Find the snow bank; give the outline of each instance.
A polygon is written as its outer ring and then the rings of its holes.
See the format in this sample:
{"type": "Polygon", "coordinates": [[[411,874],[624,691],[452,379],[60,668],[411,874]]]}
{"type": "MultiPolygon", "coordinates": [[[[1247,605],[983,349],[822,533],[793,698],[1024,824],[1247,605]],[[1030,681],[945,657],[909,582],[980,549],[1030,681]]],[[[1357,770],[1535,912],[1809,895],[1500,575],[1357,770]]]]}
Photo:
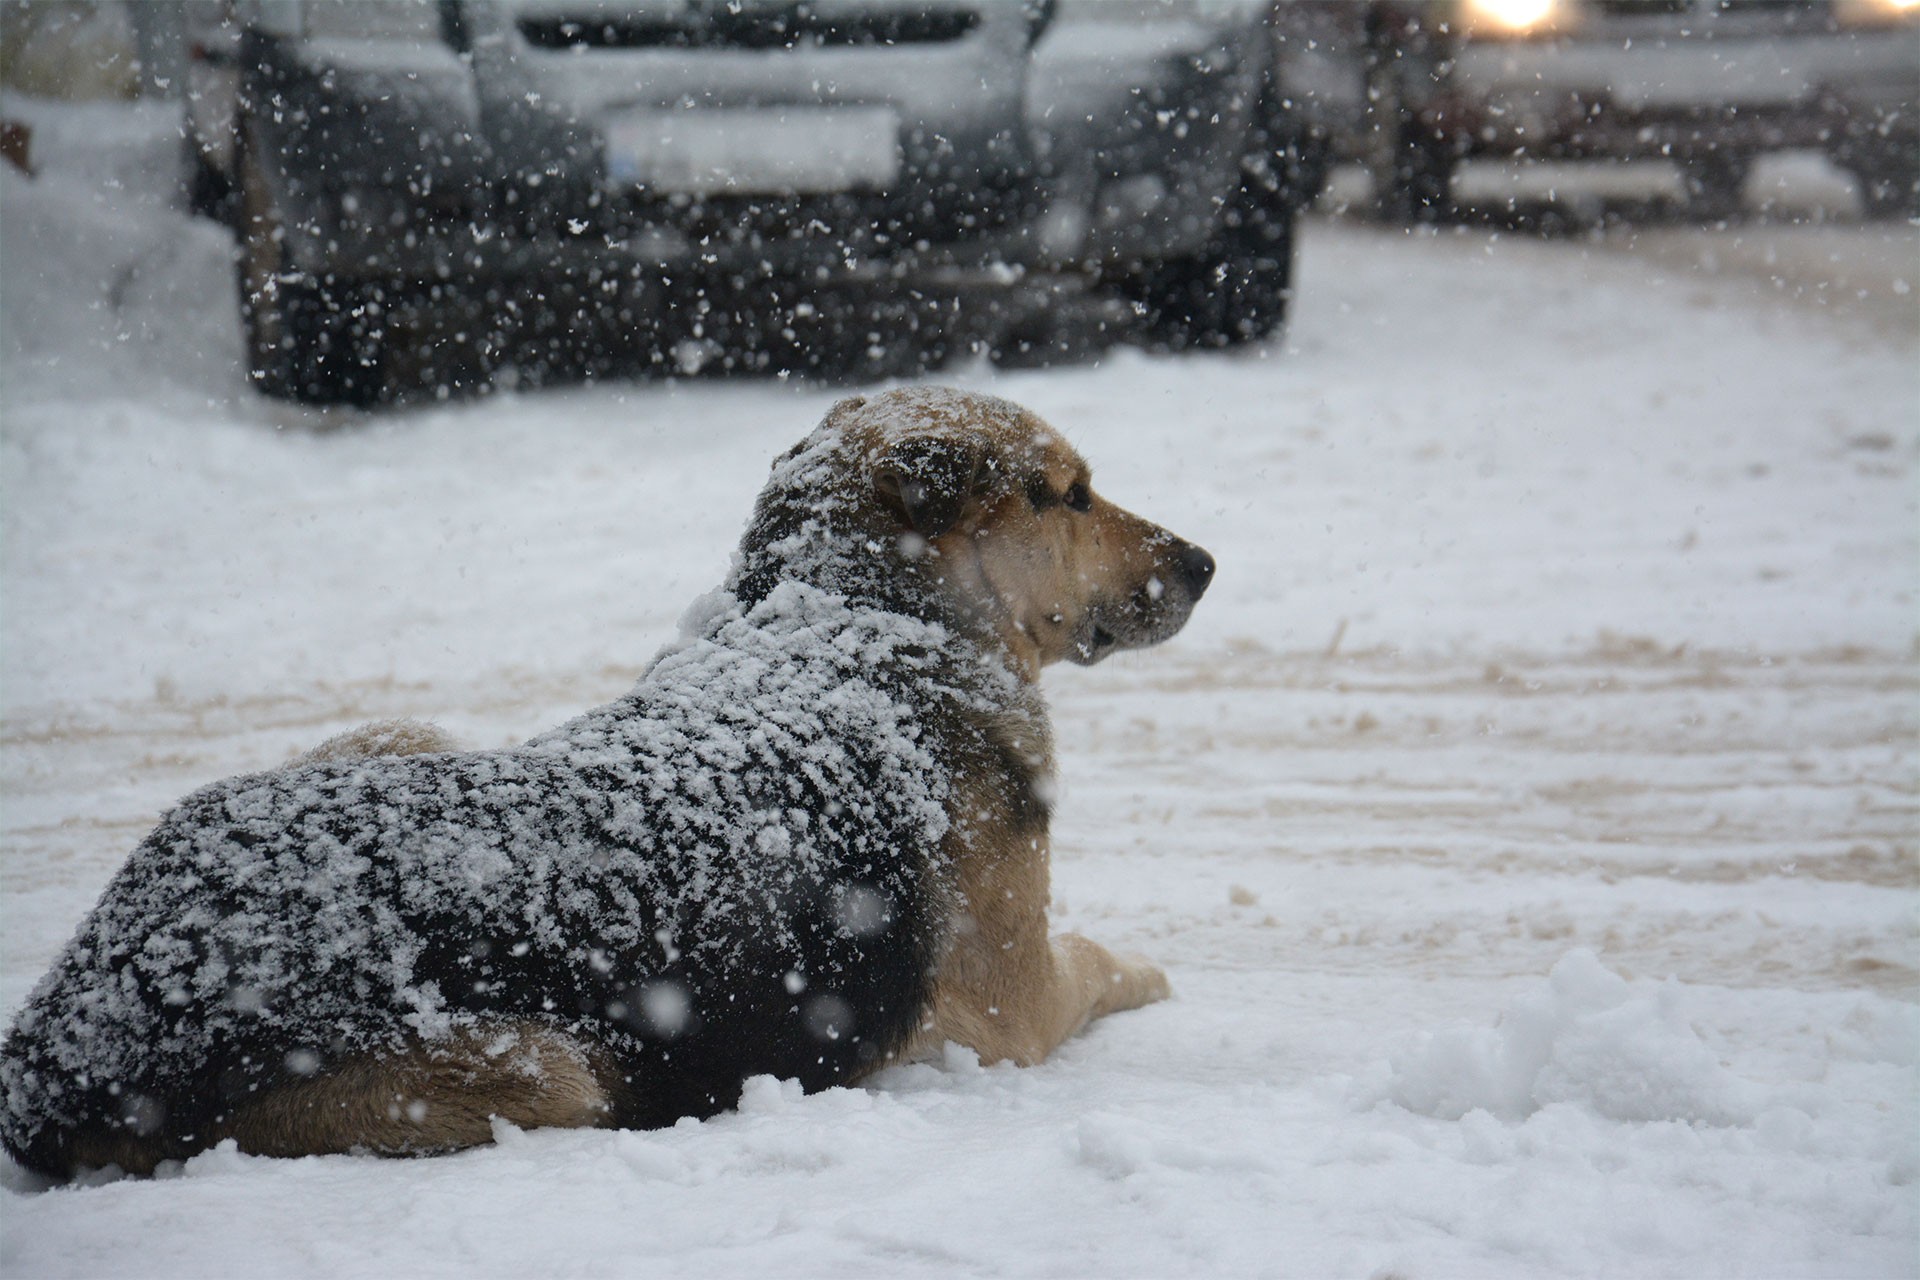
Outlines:
{"type": "Polygon", "coordinates": [[[145,400],[175,389],[220,401],[243,390],[232,236],[225,228],[191,217],[181,206],[183,156],[178,107],[163,103],[50,105],[10,94],[0,99],[0,110],[32,126],[34,177],[0,164],[0,220],[5,236],[4,307],[0,309],[0,372],[13,402],[63,393],[145,400]]]}
{"type": "Polygon", "coordinates": [[[1424,1034],[1392,1054],[1387,1070],[1364,1079],[1357,1092],[1364,1105],[1386,1100],[1423,1115],[1456,1120],[1477,1109],[1516,1120],[1554,1103],[1577,1104],[1607,1118],[1625,1121],[1677,1120],[1722,1125],[1745,1123],[1753,1119],[1763,1098],[1759,1087],[1729,1072],[1680,1013],[1677,982],[1638,996],[1627,981],[1604,966],[1592,951],[1578,948],[1557,963],[1545,981],[1509,1004],[1494,1026],[1458,1026],[1424,1034]]]}

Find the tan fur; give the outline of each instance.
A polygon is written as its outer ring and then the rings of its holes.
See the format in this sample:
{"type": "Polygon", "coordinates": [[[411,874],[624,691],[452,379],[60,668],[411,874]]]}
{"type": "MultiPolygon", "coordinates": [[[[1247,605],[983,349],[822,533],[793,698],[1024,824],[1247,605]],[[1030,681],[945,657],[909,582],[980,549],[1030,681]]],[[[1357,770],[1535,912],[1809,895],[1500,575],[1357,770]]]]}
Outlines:
{"type": "Polygon", "coordinates": [[[450,734],[433,724],[411,719],[393,719],[373,722],[334,736],[294,758],[290,763],[297,765],[378,757],[457,751],[462,747],[450,734]]]}
{"type": "MultiPolygon", "coordinates": [[[[1156,527],[1093,494],[1091,511],[1076,514],[1061,507],[1036,513],[1023,494],[1006,495],[981,512],[978,523],[958,529],[934,541],[938,552],[950,566],[957,586],[979,600],[1001,641],[1019,661],[1028,680],[1037,678],[1040,667],[1066,659],[1090,604],[1100,593],[1125,594],[1157,574],[1173,572],[1154,555],[1148,541],[1156,527]]],[[[1060,444],[1061,455],[1048,469],[1060,491],[1086,478],[1086,466],[1060,444]]]]}
{"type": "Polygon", "coordinates": [[[976,790],[958,800],[975,818],[966,841],[951,840],[948,851],[956,866],[954,937],[937,975],[933,1000],[918,1036],[903,1056],[923,1058],[948,1041],[971,1048],[984,1063],[1011,1061],[1021,1066],[1039,1063],[1094,1018],[1167,998],[1171,990],[1163,972],[1144,960],[1118,958],[1100,945],[1074,933],[1048,937],[1050,854],[1045,837],[1024,836],[993,820],[996,798],[976,790]]]}
{"type": "Polygon", "coordinates": [[[541,1024],[498,1022],[391,1055],[350,1059],[308,1079],[299,1079],[302,1063],[289,1058],[290,1080],[243,1103],[216,1124],[206,1140],[184,1148],[134,1127],[77,1130],[68,1141],[68,1154],[74,1168],[118,1168],[129,1174],[151,1174],[161,1162],[228,1139],[250,1154],[285,1157],[354,1152],[394,1156],[436,1154],[492,1142],[495,1118],[522,1127],[593,1127],[603,1122],[609,1109],[600,1080],[614,1078],[613,1069],[592,1047],[541,1024]]]}
{"type": "MultiPolygon", "coordinates": [[[[932,1005],[905,1057],[923,1057],[947,1040],[973,1049],[984,1062],[1038,1063],[1094,1018],[1165,999],[1172,993],[1164,972],[1144,959],[1119,956],[1075,933],[1049,937],[1050,849],[1047,835],[1022,832],[993,786],[962,777],[953,802],[954,815],[967,818],[942,849],[953,868],[954,938],[938,972],[932,1005]]],[[[1092,605],[1101,598],[1125,598],[1157,576],[1170,581],[1177,568],[1168,559],[1180,543],[1153,525],[1090,492],[1091,509],[1077,512],[1059,504],[1036,511],[1024,483],[1037,473],[1055,495],[1090,480],[1086,462],[1036,416],[1022,410],[1015,421],[989,433],[989,445],[1010,473],[986,492],[929,548],[953,593],[1004,646],[1028,681],[1037,679],[1041,667],[1068,657],[1092,605]]],[[[1029,739],[1005,744],[1032,759],[1036,773],[1050,787],[1053,775],[1052,744],[1024,722],[997,732],[1029,739]]],[[[932,416],[930,434],[980,435],[983,423],[932,416]]]]}
{"type": "Polygon", "coordinates": [[[244,1151],[266,1155],[299,1155],[362,1150],[377,1154],[426,1154],[490,1143],[494,1118],[522,1127],[592,1127],[602,1122],[609,1108],[598,1078],[608,1068],[581,1042],[541,1025],[503,1023],[459,1033],[450,1040],[384,1057],[350,1060],[310,1080],[291,1083],[240,1106],[216,1131],[216,1140],[232,1137],[244,1151]]]}
{"type": "MultiPolygon", "coordinates": [[[[1183,544],[1155,525],[1111,503],[1091,490],[1089,465],[1048,424],[1030,412],[1019,408],[1010,416],[964,416],[971,399],[956,397],[952,403],[915,406],[926,424],[916,435],[981,443],[1000,465],[1000,474],[962,512],[951,528],[931,539],[930,556],[951,592],[1003,646],[1029,681],[1037,680],[1041,667],[1069,658],[1092,608],[1101,601],[1124,599],[1154,579],[1168,583],[1178,571],[1173,558],[1183,544]],[[1056,496],[1077,484],[1088,486],[1091,509],[1080,513],[1059,505],[1036,511],[1024,483],[1037,475],[1056,496]]],[[[861,425],[856,412],[865,401],[854,397],[829,416],[857,438],[861,425]]],[[[877,434],[868,437],[866,467],[878,471],[895,442],[877,434]]]]}

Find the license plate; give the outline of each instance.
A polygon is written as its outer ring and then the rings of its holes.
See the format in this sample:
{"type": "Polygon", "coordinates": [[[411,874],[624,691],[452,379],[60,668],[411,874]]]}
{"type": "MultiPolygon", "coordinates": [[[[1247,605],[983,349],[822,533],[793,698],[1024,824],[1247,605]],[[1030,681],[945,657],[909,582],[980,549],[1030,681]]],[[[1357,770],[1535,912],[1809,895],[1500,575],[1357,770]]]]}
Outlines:
{"type": "Polygon", "coordinates": [[[811,194],[885,188],[897,178],[900,167],[897,114],[886,107],[802,108],[780,109],[702,108],[627,112],[609,119],[604,125],[608,179],[619,184],[637,184],[659,192],[693,194],[811,194]]]}

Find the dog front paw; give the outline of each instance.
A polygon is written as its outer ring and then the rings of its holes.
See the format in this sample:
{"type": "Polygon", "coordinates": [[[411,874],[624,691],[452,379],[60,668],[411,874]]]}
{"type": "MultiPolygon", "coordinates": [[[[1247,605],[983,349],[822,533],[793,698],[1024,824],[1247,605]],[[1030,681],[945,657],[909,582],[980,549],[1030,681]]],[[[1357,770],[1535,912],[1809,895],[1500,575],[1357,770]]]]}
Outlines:
{"type": "Polygon", "coordinates": [[[1116,999],[1112,1007],[1116,1009],[1129,1009],[1168,999],[1172,993],[1170,983],[1164,971],[1151,961],[1136,955],[1116,956],[1117,969],[1114,982],[1116,999]]]}

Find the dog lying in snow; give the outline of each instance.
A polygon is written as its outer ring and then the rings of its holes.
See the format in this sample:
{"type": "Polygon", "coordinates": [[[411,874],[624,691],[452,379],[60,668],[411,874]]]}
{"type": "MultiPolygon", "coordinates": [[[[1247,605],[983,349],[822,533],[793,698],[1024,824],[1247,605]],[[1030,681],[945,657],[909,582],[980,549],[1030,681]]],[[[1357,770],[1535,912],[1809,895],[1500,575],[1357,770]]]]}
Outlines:
{"type": "Polygon", "coordinates": [[[186,797],[135,850],[20,1014],[0,1053],[0,1140],[25,1167],[57,1176],[109,1164],[140,1173],[228,1138],[255,1154],[434,1153],[490,1142],[492,1125],[652,1127],[733,1107],[747,1077],[768,1072],[820,1090],[955,1040],[988,1061],[1038,1062],[1092,1018],[1165,997],[1160,970],[1047,928],[1051,731],[1035,682],[1042,666],[1160,642],[1180,629],[1215,567],[1207,553],[1094,495],[1082,459],[1029,411],[990,397],[926,387],[846,400],[772,468],[725,589],[707,598],[630,694],[513,750],[458,753],[425,727],[376,728],[321,747],[285,769],[222,781],[186,797]]]}

